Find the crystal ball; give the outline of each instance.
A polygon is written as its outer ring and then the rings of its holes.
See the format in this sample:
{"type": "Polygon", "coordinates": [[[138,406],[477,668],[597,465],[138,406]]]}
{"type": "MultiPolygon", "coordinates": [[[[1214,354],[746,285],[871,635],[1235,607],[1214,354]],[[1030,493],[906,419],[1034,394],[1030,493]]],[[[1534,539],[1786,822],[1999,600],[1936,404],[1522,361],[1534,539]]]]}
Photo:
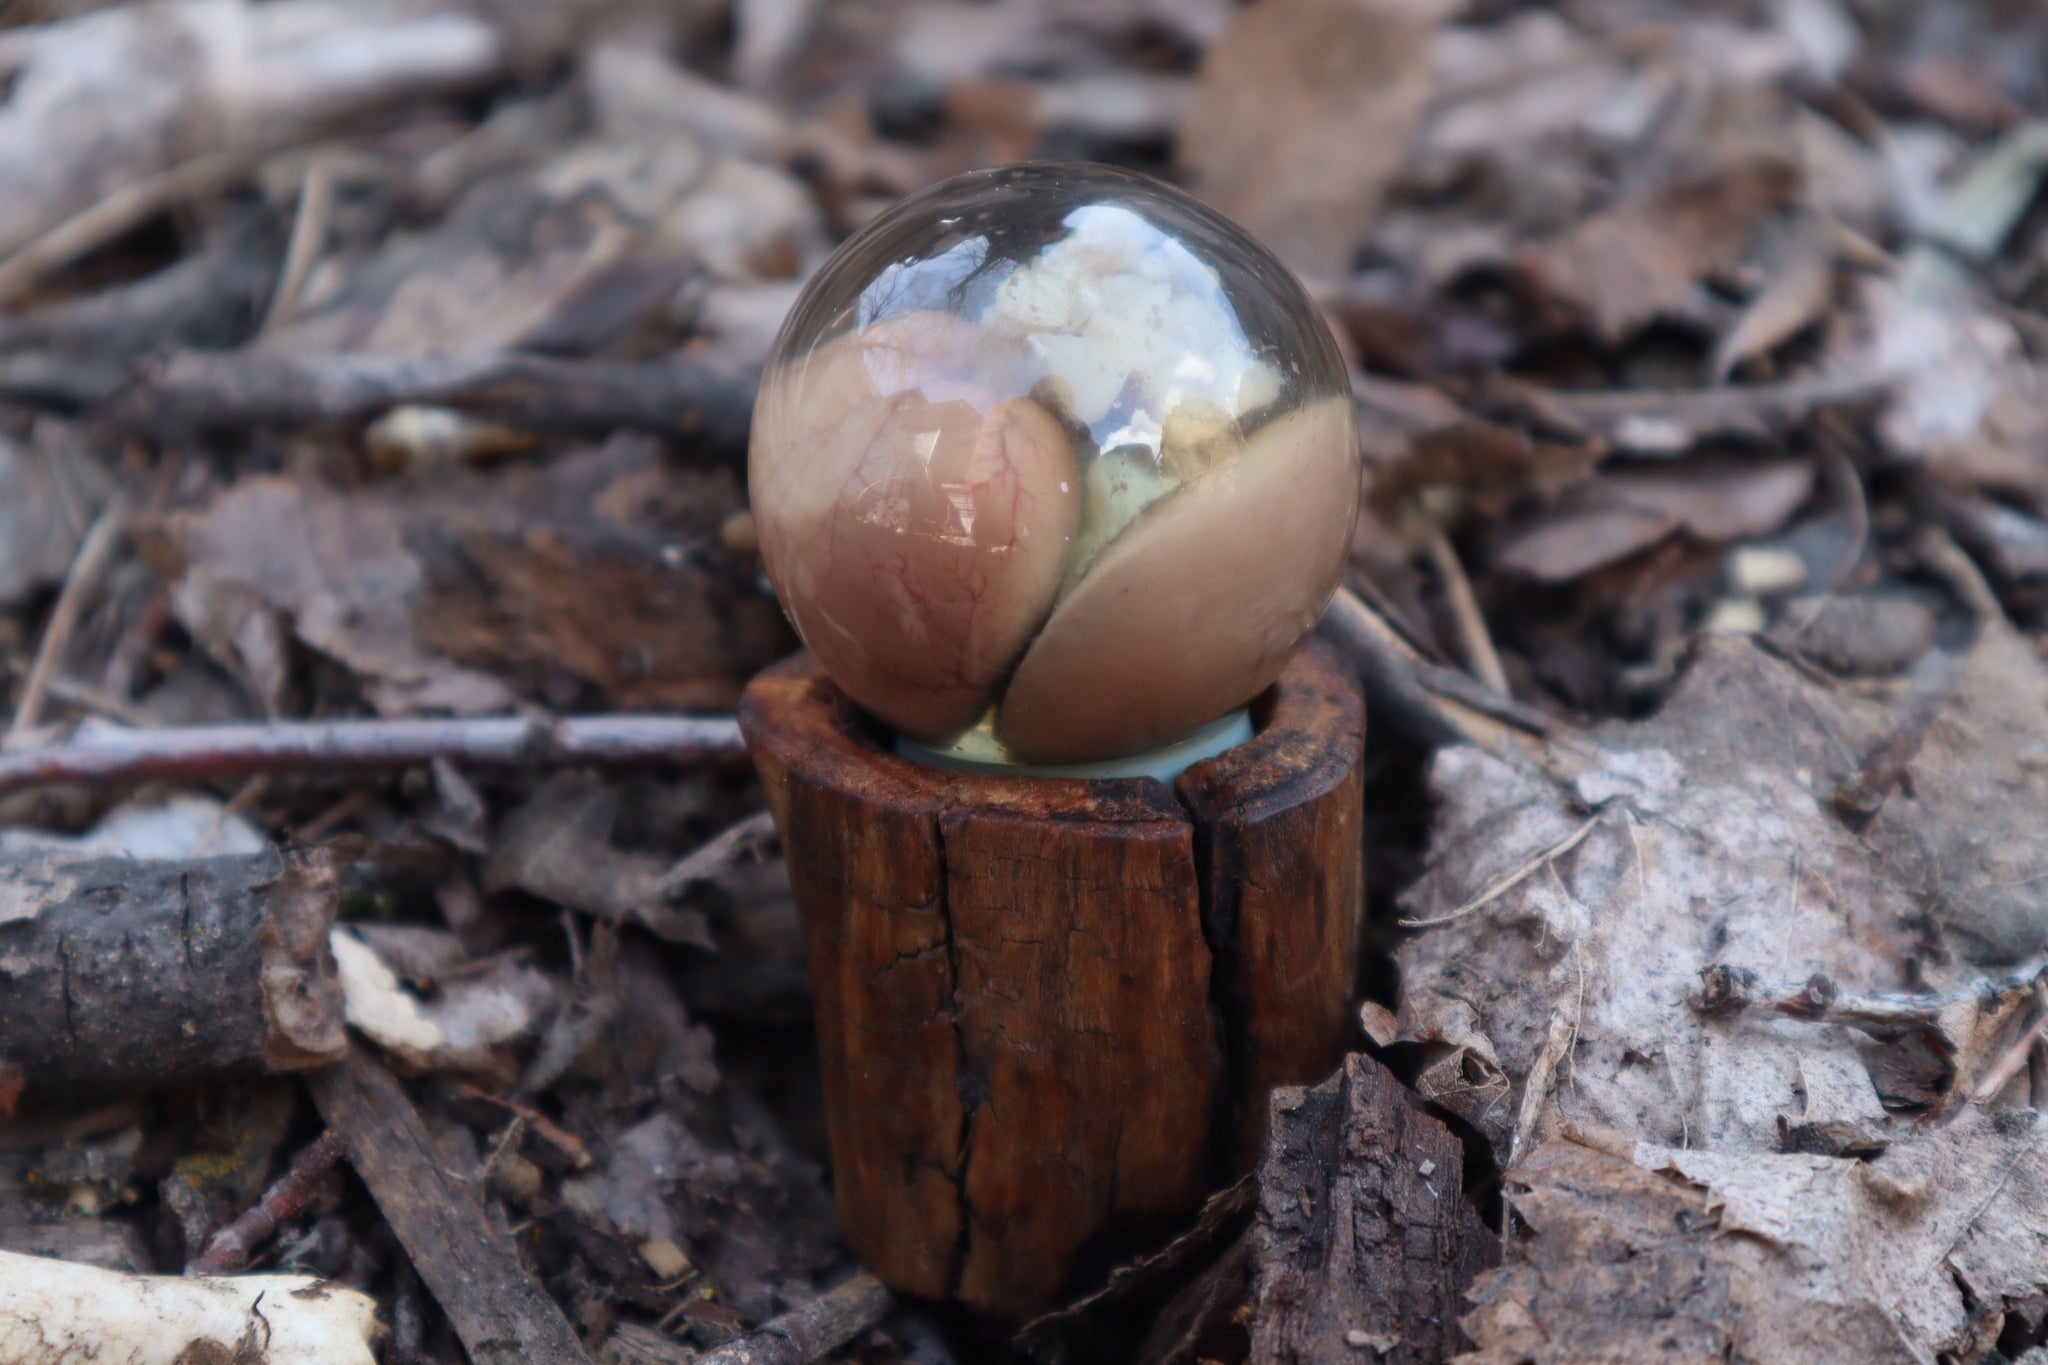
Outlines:
{"type": "Polygon", "coordinates": [[[1326,607],[1346,560],[1360,486],[1358,437],[1345,368],[1324,322],[1296,279],[1251,235],[1179,190],[1138,174],[1090,164],[1030,164],[961,175],[899,202],[852,237],[810,279],[773,345],[755,408],[748,473],[765,568],[794,627],[820,667],[860,706],[904,737],[1036,766],[1086,763],[1164,746],[1241,707],[1270,685],[1326,607]]]}

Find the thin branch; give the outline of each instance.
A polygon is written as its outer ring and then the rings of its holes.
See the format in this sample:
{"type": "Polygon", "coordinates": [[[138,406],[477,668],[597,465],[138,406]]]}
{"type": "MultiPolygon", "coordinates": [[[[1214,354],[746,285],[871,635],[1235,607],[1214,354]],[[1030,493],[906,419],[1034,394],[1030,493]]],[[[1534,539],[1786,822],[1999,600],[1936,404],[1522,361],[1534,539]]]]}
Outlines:
{"type": "Polygon", "coordinates": [[[891,1291],[872,1275],[862,1271],[840,1285],[814,1299],[717,1348],[695,1358],[695,1365],[808,1365],[877,1325],[895,1303],[891,1291]]]}
{"type": "Polygon", "coordinates": [[[1444,915],[1420,919],[1401,919],[1396,922],[1403,927],[1414,928],[1434,927],[1450,923],[1470,915],[1499,897],[1534,873],[1546,867],[1576,847],[1587,837],[1606,812],[1597,810],[1563,838],[1491,882],[1479,894],[1456,909],[1444,915]]]}
{"type": "Polygon", "coordinates": [[[553,1148],[574,1170],[583,1170],[591,1164],[593,1158],[582,1140],[539,1111],[501,1095],[494,1094],[468,1082],[457,1082],[453,1093],[460,1098],[496,1107],[524,1124],[533,1135],[553,1148]]]}
{"type": "Polygon", "coordinates": [[[1852,372],[1811,376],[1770,383],[1701,390],[1661,390],[1553,391],[1544,395],[1561,412],[1578,421],[1595,424],[1614,422],[1633,417],[1656,417],[1694,426],[1749,418],[1784,421],[1799,419],[1815,409],[1877,397],[1896,376],[1852,372]]]}
{"type": "Polygon", "coordinates": [[[1511,689],[1470,582],[1448,538],[1434,520],[1424,518],[1428,529],[1427,552],[1457,627],[1461,649],[1468,667],[1479,681],[1501,696],[1511,696],[1511,689]]]}
{"type": "Polygon", "coordinates": [[[2031,1057],[2044,1043],[2040,1018],[2029,1019],[2027,1026],[2005,1051],[1988,1067],[1970,1095],[1970,1102],[1981,1105],[1993,1097],[2027,1066],[2031,1057]]]}
{"type": "Polygon", "coordinates": [[[1371,700],[1397,712],[1403,726],[1430,743],[1446,743],[1461,739],[1484,744],[1465,721],[1464,712],[1476,712],[1487,719],[1537,737],[1551,737],[1561,728],[1553,718],[1529,705],[1492,690],[1455,669],[1427,659],[1353,590],[1340,586],[1321,620],[1320,633],[1345,655],[1367,685],[1371,700]]]}
{"type": "Polygon", "coordinates": [[[316,153],[306,165],[285,258],[257,335],[262,337],[291,320],[297,313],[301,293],[326,241],[332,210],[336,177],[333,159],[316,153]]]}
{"type": "Polygon", "coordinates": [[[523,429],[569,433],[605,433],[622,427],[665,435],[698,437],[723,450],[744,445],[756,386],[754,377],[686,354],[642,362],[583,361],[514,353],[413,356],[349,353],[315,355],[176,352],[140,363],[133,381],[110,398],[110,419],[128,430],[150,434],[372,420],[395,407],[420,403],[478,413],[523,429]]]}
{"type": "Polygon", "coordinates": [[[69,570],[27,676],[11,723],[0,744],[0,748],[11,747],[36,724],[58,662],[82,615],[87,598],[98,583],[119,544],[127,523],[127,503],[118,493],[110,499],[87,532],[69,570]]]}
{"type": "Polygon", "coordinates": [[[1830,591],[1838,591],[1847,584],[1861,562],[1868,543],[1870,526],[1867,496],[1861,473],[1847,454],[1842,441],[1830,439],[1823,445],[1822,466],[1824,474],[1843,515],[1847,534],[1845,545],[1822,585],[1830,591]]]}
{"type": "Polygon", "coordinates": [[[0,262],[0,305],[15,300],[53,272],[176,205],[208,197],[249,175],[264,159],[282,149],[275,146],[262,146],[201,155],[122,187],[43,234],[0,262]]]}
{"type": "Polygon", "coordinates": [[[2001,982],[1985,982],[1949,993],[1885,993],[1853,994],[1842,992],[1830,977],[1817,973],[1800,982],[1762,980],[1751,970],[1726,964],[1709,965],[1701,971],[1701,986],[1687,1001],[1694,1011],[1705,1016],[1731,1016],[1750,1011],[1767,1011],[1806,1022],[1845,1025],[1885,1041],[1917,1029],[1938,1027],[1942,1013],[1955,1004],[1982,999],[1999,991],[2021,988],[2048,970],[2042,959],[2034,959],[2001,982]]]}
{"type": "Polygon", "coordinates": [[[265,1191],[259,1200],[211,1237],[202,1253],[185,1267],[187,1276],[212,1276],[244,1268],[256,1248],[272,1236],[280,1224],[298,1216],[306,1207],[315,1182],[338,1162],[348,1149],[344,1136],[330,1129],[294,1157],[285,1173],[265,1191]]]}
{"type": "Polygon", "coordinates": [[[65,743],[0,755],[0,793],[63,782],[199,781],[243,778],[260,773],[360,772],[422,766],[442,758],[461,766],[503,769],[578,766],[607,767],[742,766],[747,754],[737,723],[729,717],[599,715],[561,718],[513,717],[404,720],[348,720],[134,730],[102,725],[87,725],[65,743]]]}

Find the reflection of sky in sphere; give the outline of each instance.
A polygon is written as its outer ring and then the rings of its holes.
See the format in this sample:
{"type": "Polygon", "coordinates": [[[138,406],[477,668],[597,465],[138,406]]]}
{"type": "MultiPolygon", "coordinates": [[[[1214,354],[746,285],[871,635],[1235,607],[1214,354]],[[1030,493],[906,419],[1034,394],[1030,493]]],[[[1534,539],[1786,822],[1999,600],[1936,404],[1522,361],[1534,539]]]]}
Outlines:
{"type": "Polygon", "coordinates": [[[990,267],[988,238],[977,236],[959,242],[933,257],[896,263],[885,267],[862,292],[856,306],[856,327],[861,327],[909,312],[930,311],[947,313],[969,320],[980,317],[1000,283],[1016,266],[999,260],[990,267]]]}
{"type": "Polygon", "coordinates": [[[940,311],[981,323],[980,378],[998,391],[1021,393],[1050,378],[1077,420],[1092,431],[1102,449],[1133,443],[1157,449],[1162,422],[1175,407],[1192,400],[1209,403],[1237,415],[1271,398],[1279,377],[1257,358],[1216,272],[1174,238],[1126,207],[1098,203],[1075,208],[1062,219],[1068,234],[1022,265],[991,259],[986,237],[967,238],[932,258],[890,265],[862,292],[856,313],[860,327],[913,310],[940,311]]]}

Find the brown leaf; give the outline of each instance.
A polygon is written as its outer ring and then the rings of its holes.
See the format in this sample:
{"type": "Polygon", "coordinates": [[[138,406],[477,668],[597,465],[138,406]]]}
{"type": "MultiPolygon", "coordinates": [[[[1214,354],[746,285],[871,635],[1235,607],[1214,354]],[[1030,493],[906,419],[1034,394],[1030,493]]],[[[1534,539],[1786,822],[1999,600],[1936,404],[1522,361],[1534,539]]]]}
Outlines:
{"type": "Polygon", "coordinates": [[[1904,882],[1925,896],[1967,960],[1987,965],[2013,961],[2040,950],[2048,934],[2048,811],[2048,670],[2037,651],[2006,626],[1987,626],[1911,761],[1912,795],[1893,795],[1863,833],[1904,882]]]}
{"type": "Polygon", "coordinates": [[[94,512],[91,503],[99,494],[97,471],[55,423],[41,423],[26,441],[0,433],[0,610],[16,605],[29,595],[62,581],[94,512]],[[92,482],[72,490],[60,480],[72,471],[71,477],[92,476],[92,482]]]}
{"type": "Polygon", "coordinates": [[[1704,457],[1668,466],[1615,471],[1603,479],[1629,505],[1669,513],[1691,536],[1708,541],[1726,541],[1763,535],[1778,528],[1809,496],[1814,480],[1814,468],[1807,460],[1746,461],[1704,457]]]}
{"type": "Polygon", "coordinates": [[[1721,383],[1739,363],[1771,350],[1819,320],[1833,297],[1834,271],[1823,225],[1813,215],[1800,215],[1795,224],[1771,236],[1761,266],[1765,280],[1717,344],[1710,365],[1710,378],[1721,383]]]}
{"type": "Polygon", "coordinates": [[[1311,277],[1343,275],[1406,151],[1429,89],[1431,39],[1451,7],[1438,0],[1264,0],[1239,15],[1210,51],[1179,140],[1178,155],[1196,192],[1265,241],[1296,271],[1311,277]]]}
{"type": "Polygon", "coordinates": [[[1687,1183],[1643,1171],[1620,1157],[1559,1139],[1536,1151],[1517,1173],[1516,1214],[1536,1236],[1528,1248],[1511,1242],[1509,1264],[1480,1278],[1471,1295],[1477,1305],[1460,1323],[1480,1348],[1458,1358],[1462,1365],[1532,1365],[1569,1360],[1578,1365],[1719,1365],[1730,1358],[1731,1276],[1708,1251],[1713,1223],[1707,1194],[1687,1183]]]}
{"type": "Polygon", "coordinates": [[[289,663],[276,622],[281,617],[302,642],[356,671],[373,706],[387,715],[434,709],[467,713],[503,709],[520,689],[562,706],[594,687],[608,704],[683,710],[730,707],[750,673],[788,649],[788,631],[773,603],[751,581],[752,561],[718,546],[718,529],[740,504],[732,477],[673,469],[653,442],[624,438],[547,463],[487,472],[449,470],[436,480],[342,493],[271,477],[245,478],[202,511],[180,514],[146,529],[155,560],[175,581],[173,601],[180,618],[211,650],[245,667],[274,709],[282,696],[289,663]]]}
{"type": "Polygon", "coordinates": [[[1499,542],[1490,564],[1496,571],[1524,576],[1542,582],[1570,582],[1597,568],[1624,559],[1658,543],[1678,528],[1679,519],[1667,511],[1635,506],[1610,494],[1589,489],[1585,494],[1570,498],[1499,542]]]}
{"type": "Polygon", "coordinates": [[[286,662],[269,614],[281,613],[304,643],[350,667],[371,684],[380,711],[399,714],[425,706],[471,712],[502,709],[512,701],[510,692],[492,679],[454,667],[415,641],[411,612],[422,578],[420,562],[405,548],[397,515],[369,499],[326,492],[267,475],[242,481],[203,512],[175,515],[155,529],[158,557],[179,579],[173,594],[174,609],[193,634],[216,652],[245,666],[272,710],[282,698],[286,662]]]}
{"type": "Polygon", "coordinates": [[[1537,288],[1553,301],[1585,316],[1602,339],[1615,344],[1648,321],[1681,308],[1698,282],[1732,271],[1745,254],[1751,230],[1764,213],[1787,203],[1794,186],[1793,172],[1784,164],[1764,161],[1723,172],[1676,179],[1625,200],[1583,222],[1562,237],[1524,253],[1521,264],[1537,288]]]}
{"type": "Polygon", "coordinates": [[[1681,529],[1698,540],[1717,542],[1761,535],[1778,528],[1811,493],[1813,466],[1802,460],[1762,462],[1702,459],[1667,467],[1618,471],[1582,481],[1563,501],[1499,542],[1492,567],[1545,582],[1566,582],[1637,553],[1681,529]]]}

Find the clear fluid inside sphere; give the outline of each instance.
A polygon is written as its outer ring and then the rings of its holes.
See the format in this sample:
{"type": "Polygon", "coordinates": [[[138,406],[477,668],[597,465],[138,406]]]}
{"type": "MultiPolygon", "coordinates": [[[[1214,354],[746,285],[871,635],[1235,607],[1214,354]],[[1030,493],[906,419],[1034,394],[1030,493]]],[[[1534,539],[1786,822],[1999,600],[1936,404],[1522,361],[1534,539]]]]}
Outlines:
{"type": "Polygon", "coordinates": [[[810,281],[776,341],[757,401],[750,456],[751,494],[767,570],[796,629],[823,669],[861,706],[908,738],[1029,765],[1084,763],[1152,749],[1208,725],[1268,687],[1326,606],[1346,558],[1357,502],[1359,453],[1346,373],[1323,321],[1291,274],[1241,229],[1176,189],[1133,173],[1087,164],[1033,164],[961,176],[902,201],[848,241],[810,281]]]}

